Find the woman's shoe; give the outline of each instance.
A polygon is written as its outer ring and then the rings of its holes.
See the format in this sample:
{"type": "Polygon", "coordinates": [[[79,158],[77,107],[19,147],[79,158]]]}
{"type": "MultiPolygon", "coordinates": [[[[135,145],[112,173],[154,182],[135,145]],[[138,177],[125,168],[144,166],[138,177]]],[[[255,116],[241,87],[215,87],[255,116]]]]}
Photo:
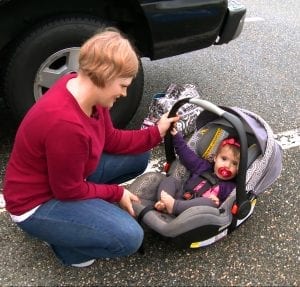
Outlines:
{"type": "Polygon", "coordinates": [[[83,267],[87,267],[91,265],[95,262],[95,259],[90,259],[92,260],[88,260],[88,261],[75,264],[71,264],[71,266],[76,267],[80,267],[78,268],[83,267]]]}

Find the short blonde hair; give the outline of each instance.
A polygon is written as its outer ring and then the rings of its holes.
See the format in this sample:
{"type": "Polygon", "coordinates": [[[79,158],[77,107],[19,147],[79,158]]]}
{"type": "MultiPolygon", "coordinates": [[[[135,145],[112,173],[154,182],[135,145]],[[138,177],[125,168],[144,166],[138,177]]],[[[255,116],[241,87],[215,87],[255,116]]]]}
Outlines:
{"type": "Polygon", "coordinates": [[[79,61],[79,71],[88,76],[95,85],[99,87],[104,87],[106,83],[119,77],[130,78],[136,76],[139,66],[139,60],[134,48],[130,41],[126,38],[115,28],[107,28],[102,31],[94,35],[83,44],[80,50],[79,61]]]}

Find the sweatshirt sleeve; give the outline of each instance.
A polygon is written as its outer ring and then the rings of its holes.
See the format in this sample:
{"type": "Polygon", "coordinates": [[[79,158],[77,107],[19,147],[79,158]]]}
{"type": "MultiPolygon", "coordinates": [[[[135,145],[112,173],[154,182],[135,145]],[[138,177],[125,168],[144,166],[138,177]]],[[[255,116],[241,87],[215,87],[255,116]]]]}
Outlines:
{"type": "Polygon", "coordinates": [[[179,131],[173,138],[173,142],[175,150],[181,162],[191,173],[200,175],[202,172],[211,168],[211,164],[206,160],[203,159],[199,156],[193,151],[189,148],[181,133],[179,131]]]}
{"type": "Polygon", "coordinates": [[[120,201],[124,191],[123,187],[113,184],[97,184],[86,181],[84,174],[85,166],[88,160],[89,154],[89,139],[82,133],[82,129],[70,123],[62,123],[52,128],[45,140],[45,150],[47,164],[49,183],[51,189],[56,199],[63,200],[78,200],[94,198],[100,198],[110,202],[116,202],[120,201]]]}
{"type": "Polygon", "coordinates": [[[103,115],[105,118],[105,132],[106,138],[105,140],[104,151],[108,153],[125,154],[136,154],[148,151],[159,144],[162,140],[157,126],[153,126],[146,129],[138,130],[122,130],[114,128],[107,108],[103,115]]]}

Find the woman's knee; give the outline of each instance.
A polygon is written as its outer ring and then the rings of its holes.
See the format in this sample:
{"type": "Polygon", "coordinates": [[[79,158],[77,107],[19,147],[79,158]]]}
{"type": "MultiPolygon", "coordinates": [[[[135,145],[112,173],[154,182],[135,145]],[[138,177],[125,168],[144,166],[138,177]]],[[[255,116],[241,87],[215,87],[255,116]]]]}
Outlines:
{"type": "Polygon", "coordinates": [[[118,240],[119,242],[119,246],[120,248],[118,252],[120,252],[119,256],[125,256],[130,255],[136,252],[142,244],[144,236],[144,232],[141,226],[134,220],[134,221],[126,226],[123,226],[121,230],[118,232],[119,236],[118,240]]]}
{"type": "Polygon", "coordinates": [[[135,160],[135,165],[137,168],[137,172],[142,173],[145,171],[148,165],[148,164],[150,157],[150,152],[145,152],[145,153],[138,155],[135,160]]]}

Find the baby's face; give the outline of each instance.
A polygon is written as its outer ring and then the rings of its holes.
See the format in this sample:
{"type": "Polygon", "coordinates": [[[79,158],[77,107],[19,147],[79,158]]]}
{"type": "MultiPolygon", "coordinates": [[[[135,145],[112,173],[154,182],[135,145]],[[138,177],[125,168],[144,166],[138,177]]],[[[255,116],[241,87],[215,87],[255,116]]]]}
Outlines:
{"type": "Polygon", "coordinates": [[[214,168],[214,172],[217,176],[219,178],[223,180],[228,180],[233,179],[236,175],[238,171],[239,164],[239,160],[236,156],[235,157],[233,152],[228,145],[223,146],[220,151],[216,156],[214,160],[215,161],[214,168]]]}

